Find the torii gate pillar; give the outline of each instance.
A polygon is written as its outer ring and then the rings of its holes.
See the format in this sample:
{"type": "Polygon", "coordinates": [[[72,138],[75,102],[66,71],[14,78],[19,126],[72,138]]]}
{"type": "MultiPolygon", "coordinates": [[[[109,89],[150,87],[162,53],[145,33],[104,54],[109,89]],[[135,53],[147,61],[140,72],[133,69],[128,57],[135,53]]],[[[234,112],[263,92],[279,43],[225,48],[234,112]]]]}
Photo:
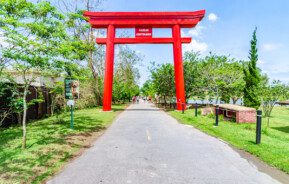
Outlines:
{"type": "Polygon", "coordinates": [[[112,97],[113,81],[114,61],[114,52],[115,48],[114,47],[115,29],[113,25],[109,25],[107,31],[106,53],[105,71],[104,82],[103,102],[103,111],[110,111],[111,109],[112,97]]]}
{"type": "Polygon", "coordinates": [[[103,105],[103,111],[111,111],[113,80],[114,56],[114,44],[137,44],[141,43],[160,44],[173,44],[174,60],[175,82],[177,105],[177,110],[182,110],[182,104],[186,104],[185,93],[184,74],[182,58],[182,43],[190,43],[192,38],[181,38],[181,28],[190,28],[194,27],[201,21],[205,14],[205,10],[199,10],[201,11],[189,12],[90,12],[88,11],[84,12],[84,16],[87,17],[89,22],[93,28],[103,28],[107,29],[107,38],[97,38],[96,41],[99,44],[106,44],[106,54],[105,71],[104,82],[103,105]],[[135,28],[138,30],[148,30],[148,32],[143,32],[139,35],[137,33],[135,38],[115,38],[115,28],[135,28]],[[166,38],[156,38],[152,36],[152,28],[172,28],[172,37],[166,38]]]}
{"type": "Polygon", "coordinates": [[[177,110],[182,110],[182,104],[186,102],[185,95],[184,75],[182,59],[182,50],[181,35],[180,26],[178,25],[174,25],[172,31],[174,43],[173,43],[174,63],[175,80],[175,84],[177,103],[177,110]]]}

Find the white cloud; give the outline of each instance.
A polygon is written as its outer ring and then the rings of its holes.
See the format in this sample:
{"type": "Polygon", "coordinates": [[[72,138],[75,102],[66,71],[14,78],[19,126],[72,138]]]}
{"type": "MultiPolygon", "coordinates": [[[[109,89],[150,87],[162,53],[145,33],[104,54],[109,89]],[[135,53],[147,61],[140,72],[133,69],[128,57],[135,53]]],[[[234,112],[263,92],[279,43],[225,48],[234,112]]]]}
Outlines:
{"type": "Polygon", "coordinates": [[[279,49],[281,46],[281,44],[267,43],[262,45],[262,50],[264,51],[268,51],[266,52],[270,51],[273,51],[279,49]]]}
{"type": "Polygon", "coordinates": [[[281,65],[277,66],[270,66],[270,68],[267,68],[267,72],[273,74],[274,74],[287,73],[285,74],[289,73],[289,65],[285,66],[286,65],[281,66],[283,65],[279,66],[281,65]]]}
{"type": "Polygon", "coordinates": [[[201,36],[203,31],[205,28],[204,26],[198,25],[197,26],[191,29],[188,29],[190,30],[186,32],[182,30],[181,29],[181,33],[182,37],[199,37],[201,36]]]}
{"type": "Polygon", "coordinates": [[[184,52],[189,51],[191,51],[203,53],[206,51],[207,51],[208,47],[208,45],[206,43],[197,41],[198,40],[191,40],[193,41],[189,44],[184,44],[183,50],[184,52]]]}
{"type": "Polygon", "coordinates": [[[188,35],[189,34],[185,33],[181,28],[181,37],[187,37],[188,35]]]}
{"type": "Polygon", "coordinates": [[[206,28],[200,25],[197,26],[195,28],[191,29],[188,31],[188,35],[197,37],[201,35],[203,30],[206,28]]]}
{"type": "Polygon", "coordinates": [[[283,82],[288,83],[289,83],[289,77],[284,76],[282,77],[277,77],[277,79],[283,82]]]}
{"type": "Polygon", "coordinates": [[[182,37],[193,37],[193,38],[190,44],[184,44],[183,47],[183,52],[190,51],[198,52],[203,53],[206,51],[207,51],[208,47],[207,43],[200,41],[194,38],[199,38],[201,36],[202,32],[205,28],[205,27],[198,25],[198,26],[194,28],[189,30],[188,32],[184,32],[182,29],[181,33],[182,37]]]}
{"type": "Polygon", "coordinates": [[[260,59],[256,62],[261,65],[266,63],[264,60],[260,59]]]}
{"type": "Polygon", "coordinates": [[[212,22],[213,22],[217,21],[218,17],[216,14],[212,13],[211,12],[208,16],[208,20],[212,22]]]}

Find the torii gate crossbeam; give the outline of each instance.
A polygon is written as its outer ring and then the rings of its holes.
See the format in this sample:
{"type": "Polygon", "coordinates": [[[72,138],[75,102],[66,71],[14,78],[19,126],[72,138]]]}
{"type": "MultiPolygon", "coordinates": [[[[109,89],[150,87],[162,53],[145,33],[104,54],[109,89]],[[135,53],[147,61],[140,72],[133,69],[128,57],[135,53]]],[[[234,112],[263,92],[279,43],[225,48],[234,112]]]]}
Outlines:
{"type": "Polygon", "coordinates": [[[193,28],[201,21],[205,14],[205,10],[199,10],[201,11],[189,12],[90,12],[88,11],[84,12],[84,16],[88,18],[88,21],[93,28],[103,28],[107,29],[107,38],[97,38],[95,43],[102,44],[106,44],[106,57],[104,83],[103,104],[103,111],[111,111],[113,79],[114,57],[114,44],[141,44],[145,43],[152,44],[173,44],[174,60],[175,82],[176,88],[177,110],[181,110],[182,106],[181,104],[186,102],[185,95],[185,90],[182,57],[182,43],[190,43],[192,38],[181,38],[181,28],[193,28]],[[142,28],[146,29],[159,28],[172,28],[172,38],[156,38],[152,37],[152,33],[143,36],[132,38],[115,38],[115,28],[142,28]]]}

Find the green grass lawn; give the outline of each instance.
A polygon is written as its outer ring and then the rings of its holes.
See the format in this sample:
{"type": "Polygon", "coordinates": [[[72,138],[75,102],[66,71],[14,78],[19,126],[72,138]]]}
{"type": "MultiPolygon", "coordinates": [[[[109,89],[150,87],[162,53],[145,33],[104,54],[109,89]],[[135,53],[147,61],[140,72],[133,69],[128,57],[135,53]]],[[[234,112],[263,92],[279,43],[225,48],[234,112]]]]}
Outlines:
{"type": "Polygon", "coordinates": [[[215,119],[212,117],[198,115],[198,117],[194,117],[194,109],[185,111],[185,114],[181,114],[181,112],[175,111],[169,111],[168,113],[177,119],[182,123],[192,125],[197,128],[211,135],[218,137],[236,147],[244,150],[251,153],[272,166],[289,173],[289,107],[275,107],[272,113],[272,117],[270,119],[270,128],[266,128],[267,119],[263,118],[262,127],[262,138],[260,146],[255,144],[256,128],[256,124],[238,124],[233,122],[227,121],[220,121],[218,127],[214,127],[215,119]]]}
{"type": "Polygon", "coordinates": [[[12,127],[8,129],[0,130],[0,184],[9,183],[40,183],[56,172],[60,170],[63,165],[71,158],[77,155],[81,149],[89,145],[90,142],[100,134],[99,132],[107,127],[111,123],[118,113],[122,111],[125,107],[124,105],[113,106],[113,112],[102,112],[100,108],[94,108],[75,111],[75,122],[74,130],[70,129],[70,119],[69,112],[63,115],[64,123],[56,123],[57,119],[53,117],[29,123],[27,127],[27,150],[21,150],[22,135],[22,131],[21,127],[12,127]]]}

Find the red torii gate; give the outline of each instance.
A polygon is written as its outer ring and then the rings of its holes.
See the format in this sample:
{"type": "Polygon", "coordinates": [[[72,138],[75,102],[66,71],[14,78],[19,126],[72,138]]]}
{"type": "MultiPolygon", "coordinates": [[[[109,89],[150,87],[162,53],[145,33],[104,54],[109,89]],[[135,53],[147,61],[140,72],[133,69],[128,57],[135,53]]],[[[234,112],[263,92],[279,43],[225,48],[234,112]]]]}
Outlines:
{"type": "Polygon", "coordinates": [[[112,92],[113,82],[114,48],[114,44],[137,44],[141,43],[160,44],[173,44],[174,60],[175,81],[177,104],[177,110],[181,110],[182,106],[181,104],[186,102],[185,95],[185,90],[183,69],[182,56],[182,43],[190,43],[192,38],[181,38],[181,28],[193,28],[201,21],[205,14],[205,10],[199,10],[201,11],[189,12],[93,12],[85,11],[84,16],[88,18],[88,21],[93,28],[103,28],[107,29],[107,38],[97,38],[95,43],[102,44],[106,44],[106,57],[104,83],[103,104],[103,111],[111,111],[112,92]],[[115,28],[136,28],[136,38],[115,38],[115,28]],[[152,28],[172,28],[172,38],[158,38],[152,37],[152,28]]]}

